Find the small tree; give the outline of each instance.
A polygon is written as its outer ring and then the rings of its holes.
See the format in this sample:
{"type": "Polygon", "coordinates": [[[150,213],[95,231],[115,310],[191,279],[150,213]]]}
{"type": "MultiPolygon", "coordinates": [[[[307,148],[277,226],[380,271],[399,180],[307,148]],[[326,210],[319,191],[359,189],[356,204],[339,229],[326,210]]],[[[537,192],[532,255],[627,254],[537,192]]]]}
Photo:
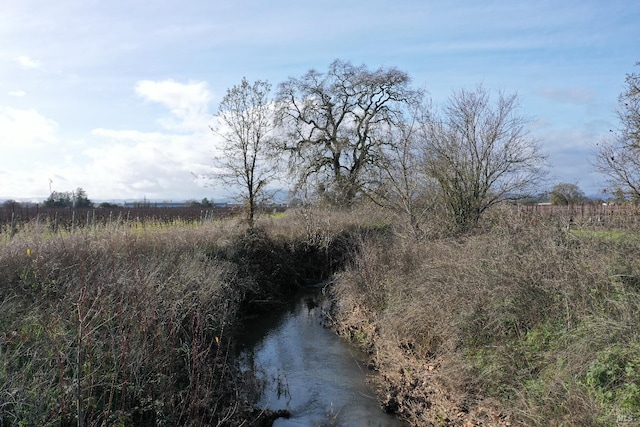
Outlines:
{"type": "Polygon", "coordinates": [[[88,208],[93,206],[93,204],[87,195],[86,191],[79,186],[72,195],[75,208],[88,208]]]}
{"type": "Polygon", "coordinates": [[[575,184],[562,182],[564,183],[559,183],[552,188],[550,195],[550,203],[554,205],[571,205],[585,203],[587,199],[583,191],[575,184]]]}
{"type": "MultiPolygon", "coordinates": [[[[640,197],[640,74],[636,73],[626,75],[625,88],[619,97],[619,104],[617,112],[620,128],[617,132],[612,132],[612,137],[603,141],[597,145],[595,155],[595,169],[607,176],[612,189],[620,188],[624,192],[634,198],[640,197]]],[[[640,61],[635,65],[640,66],[640,61]]]]}
{"type": "Polygon", "coordinates": [[[426,121],[423,130],[423,147],[424,165],[427,175],[437,182],[444,206],[452,217],[454,227],[457,231],[466,232],[476,227],[483,213],[492,206],[506,199],[521,196],[533,190],[542,178],[542,169],[546,162],[546,156],[541,153],[539,144],[524,130],[528,120],[518,114],[517,96],[500,93],[496,103],[491,103],[489,92],[479,85],[475,91],[462,90],[453,94],[440,114],[435,114],[426,121]]]}
{"type": "Polygon", "coordinates": [[[86,191],[79,186],[74,192],[61,192],[53,191],[50,195],[44,202],[44,206],[49,207],[76,208],[85,208],[92,207],[93,203],[88,198],[86,191]]]}
{"type": "Polygon", "coordinates": [[[267,190],[267,183],[276,176],[275,164],[269,155],[273,126],[271,102],[269,97],[271,85],[267,82],[259,80],[251,84],[244,77],[241,83],[229,89],[220,104],[218,112],[219,126],[211,129],[222,137],[222,156],[216,157],[215,164],[221,170],[213,176],[224,183],[240,190],[239,196],[246,206],[246,219],[249,227],[253,227],[257,206],[271,196],[267,190]]]}

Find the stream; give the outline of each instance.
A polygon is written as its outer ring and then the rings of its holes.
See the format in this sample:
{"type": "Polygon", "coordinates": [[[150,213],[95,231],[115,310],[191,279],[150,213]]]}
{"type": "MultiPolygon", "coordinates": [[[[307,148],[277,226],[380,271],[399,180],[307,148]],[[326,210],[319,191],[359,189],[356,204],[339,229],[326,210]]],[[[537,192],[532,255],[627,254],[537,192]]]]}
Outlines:
{"type": "Polygon", "coordinates": [[[296,298],[292,302],[246,322],[240,357],[244,370],[253,370],[263,388],[256,403],[258,407],[275,411],[288,410],[291,414],[290,419],[280,418],[273,423],[275,427],[296,426],[354,426],[393,427],[406,425],[380,408],[372,390],[366,383],[366,376],[371,374],[363,363],[365,355],[322,326],[322,315],[324,300],[321,286],[296,298]]]}

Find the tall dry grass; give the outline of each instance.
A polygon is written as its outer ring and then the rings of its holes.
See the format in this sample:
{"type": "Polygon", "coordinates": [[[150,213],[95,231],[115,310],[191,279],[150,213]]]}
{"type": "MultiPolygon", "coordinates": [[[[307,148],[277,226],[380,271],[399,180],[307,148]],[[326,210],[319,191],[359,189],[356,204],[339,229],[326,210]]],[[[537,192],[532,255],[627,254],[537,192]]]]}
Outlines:
{"type": "Polygon", "coordinates": [[[143,233],[126,231],[106,231],[49,237],[38,234],[18,235],[0,250],[0,425],[214,425],[233,411],[228,393],[235,393],[233,373],[226,362],[230,356],[229,329],[244,293],[253,286],[249,279],[238,274],[237,267],[231,263],[206,257],[211,248],[229,240],[229,231],[219,226],[148,230],[143,233]]]}
{"type": "Polygon", "coordinates": [[[503,212],[486,222],[484,230],[474,235],[417,242],[409,239],[373,239],[363,241],[352,266],[342,275],[335,290],[340,331],[369,350],[386,383],[380,388],[390,401],[387,406],[418,425],[455,425],[456,416],[491,425],[509,422],[526,425],[621,425],[640,421],[640,265],[637,256],[640,250],[640,234],[611,238],[601,235],[575,234],[562,227],[522,220],[503,212]],[[477,415],[491,413],[486,407],[493,407],[493,417],[477,415]]]}
{"type": "Polygon", "coordinates": [[[260,423],[250,403],[251,386],[244,383],[234,359],[234,335],[243,315],[256,308],[253,301],[278,300],[295,287],[325,279],[344,265],[353,236],[360,233],[366,221],[342,213],[293,211],[280,218],[261,218],[255,228],[247,230],[236,220],[184,224],[121,222],[56,234],[36,224],[0,244],[0,426],[36,425],[41,426],[123,426],[230,425],[260,423]]]}

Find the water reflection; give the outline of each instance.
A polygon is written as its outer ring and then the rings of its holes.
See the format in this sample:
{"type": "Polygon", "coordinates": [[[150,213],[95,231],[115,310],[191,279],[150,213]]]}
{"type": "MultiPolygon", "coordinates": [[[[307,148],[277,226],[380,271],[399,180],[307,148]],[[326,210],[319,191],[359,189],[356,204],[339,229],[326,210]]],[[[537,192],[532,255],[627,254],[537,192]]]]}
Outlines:
{"type": "Polygon", "coordinates": [[[279,313],[260,317],[247,326],[245,348],[241,356],[246,369],[253,369],[264,386],[257,405],[273,410],[287,409],[292,413],[289,419],[278,419],[273,426],[364,426],[389,427],[405,425],[392,416],[383,412],[365,381],[366,369],[360,361],[364,356],[321,325],[322,307],[316,303],[315,294],[311,300],[308,296],[302,297],[279,313]]]}

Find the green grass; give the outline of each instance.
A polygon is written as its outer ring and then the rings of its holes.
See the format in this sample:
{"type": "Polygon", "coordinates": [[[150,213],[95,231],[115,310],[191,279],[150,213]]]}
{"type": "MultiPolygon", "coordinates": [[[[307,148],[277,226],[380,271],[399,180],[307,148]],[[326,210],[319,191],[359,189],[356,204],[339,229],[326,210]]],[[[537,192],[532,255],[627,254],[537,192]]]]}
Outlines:
{"type": "Polygon", "coordinates": [[[617,242],[632,241],[636,241],[640,240],[640,231],[636,230],[623,230],[601,229],[574,229],[569,232],[574,236],[585,239],[591,239],[617,242]]]}

